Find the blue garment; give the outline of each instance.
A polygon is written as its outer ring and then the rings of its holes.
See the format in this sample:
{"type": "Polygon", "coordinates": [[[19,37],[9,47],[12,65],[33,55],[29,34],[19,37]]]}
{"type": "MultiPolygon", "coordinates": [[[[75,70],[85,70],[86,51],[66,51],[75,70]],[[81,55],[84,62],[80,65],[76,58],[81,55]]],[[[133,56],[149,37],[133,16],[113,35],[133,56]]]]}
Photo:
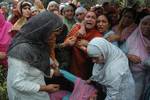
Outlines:
{"type": "MultiPolygon", "coordinates": [[[[65,78],[74,83],[75,83],[75,82],[77,78],[77,77],[70,73],[64,70],[60,70],[60,72],[65,78]]],[[[71,94],[72,93],[67,92],[69,93],[67,95],[63,97],[63,100],[69,100],[69,98],[71,94]]]]}
{"type": "MultiPolygon", "coordinates": [[[[114,31],[110,30],[111,31],[108,31],[104,33],[104,37],[105,39],[109,37],[110,35],[115,34],[114,31]]],[[[118,43],[119,42],[115,41],[111,43],[118,47],[118,43]]]]}
{"type": "Polygon", "coordinates": [[[76,76],[64,70],[60,70],[60,73],[63,74],[64,77],[70,81],[74,83],[77,78],[76,76]]]}

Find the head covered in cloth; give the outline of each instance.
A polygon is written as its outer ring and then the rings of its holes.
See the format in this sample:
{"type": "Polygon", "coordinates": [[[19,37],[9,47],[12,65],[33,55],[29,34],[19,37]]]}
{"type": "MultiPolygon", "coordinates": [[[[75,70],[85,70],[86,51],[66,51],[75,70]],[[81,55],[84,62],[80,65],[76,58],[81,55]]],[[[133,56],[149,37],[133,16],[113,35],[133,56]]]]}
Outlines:
{"type": "Polygon", "coordinates": [[[36,16],[34,16],[28,20],[28,21],[21,29],[16,35],[13,40],[12,43],[9,48],[8,52],[8,56],[16,58],[24,61],[28,63],[32,66],[35,67],[40,70],[44,73],[49,76],[50,74],[50,70],[49,63],[50,65],[49,57],[49,53],[48,40],[52,33],[59,30],[63,25],[62,20],[56,15],[48,11],[44,11],[36,16]]]}
{"type": "Polygon", "coordinates": [[[32,2],[28,0],[22,0],[18,2],[17,7],[18,10],[21,15],[23,14],[22,9],[26,6],[32,7],[30,6],[32,6],[32,2]]]}

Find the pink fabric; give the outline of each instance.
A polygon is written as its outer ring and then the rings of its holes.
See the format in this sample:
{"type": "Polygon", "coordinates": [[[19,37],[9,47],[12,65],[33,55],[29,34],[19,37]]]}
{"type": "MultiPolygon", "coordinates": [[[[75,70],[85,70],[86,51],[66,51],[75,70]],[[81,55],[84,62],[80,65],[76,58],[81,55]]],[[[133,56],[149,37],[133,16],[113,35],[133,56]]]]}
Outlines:
{"type": "Polygon", "coordinates": [[[133,32],[127,40],[128,47],[129,51],[128,54],[130,54],[135,55],[140,57],[143,62],[146,58],[148,58],[149,55],[147,51],[146,52],[146,47],[149,46],[150,46],[150,40],[149,40],[142,35],[141,28],[141,23],[145,20],[150,19],[150,16],[147,16],[143,18],[140,23],[138,28],[133,32]]]}
{"type": "Polygon", "coordinates": [[[76,80],[74,89],[71,95],[69,100],[88,100],[90,96],[95,95],[97,91],[94,87],[86,83],[86,81],[80,79],[80,78],[76,78],[78,79],[76,80]]]}
{"type": "MultiPolygon", "coordinates": [[[[11,29],[12,25],[10,22],[4,20],[6,19],[4,18],[3,14],[0,13],[0,52],[6,52],[11,40],[11,36],[9,34],[9,30],[11,29]]],[[[4,60],[0,62],[0,64],[3,63],[7,64],[6,63],[6,60],[4,60]]]]}
{"type": "Polygon", "coordinates": [[[65,96],[69,93],[66,91],[61,90],[61,91],[56,92],[52,93],[49,93],[50,99],[51,100],[62,100],[64,96],[65,96]]]}
{"type": "MultiPolygon", "coordinates": [[[[74,89],[70,96],[69,100],[88,100],[90,96],[95,95],[97,91],[94,87],[88,84],[83,80],[82,80],[79,78],[77,78],[74,84],[75,84],[74,89]]],[[[62,100],[62,98],[68,94],[67,91],[60,91],[53,93],[49,94],[50,96],[50,100],[62,100]]]]}

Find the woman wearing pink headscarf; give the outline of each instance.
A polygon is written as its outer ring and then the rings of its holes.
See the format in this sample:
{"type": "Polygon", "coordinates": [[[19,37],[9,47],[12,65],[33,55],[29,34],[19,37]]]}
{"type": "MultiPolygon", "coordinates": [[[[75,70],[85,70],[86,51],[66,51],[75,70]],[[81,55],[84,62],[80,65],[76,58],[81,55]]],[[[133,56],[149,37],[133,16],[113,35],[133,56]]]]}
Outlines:
{"type": "Polygon", "coordinates": [[[127,40],[126,44],[128,51],[127,56],[128,54],[128,58],[131,63],[130,64],[131,71],[133,75],[134,81],[135,79],[136,89],[136,100],[141,100],[141,96],[143,92],[145,87],[147,84],[146,80],[148,76],[147,72],[145,71],[147,71],[143,64],[143,63],[150,55],[150,15],[149,15],[145,17],[141,20],[141,21],[138,28],[131,34],[127,40]]]}
{"type": "Polygon", "coordinates": [[[11,39],[11,36],[9,34],[10,28],[11,30],[12,24],[10,22],[6,21],[4,15],[0,13],[0,65],[1,65],[5,67],[7,67],[6,56],[6,52],[11,39]]]}

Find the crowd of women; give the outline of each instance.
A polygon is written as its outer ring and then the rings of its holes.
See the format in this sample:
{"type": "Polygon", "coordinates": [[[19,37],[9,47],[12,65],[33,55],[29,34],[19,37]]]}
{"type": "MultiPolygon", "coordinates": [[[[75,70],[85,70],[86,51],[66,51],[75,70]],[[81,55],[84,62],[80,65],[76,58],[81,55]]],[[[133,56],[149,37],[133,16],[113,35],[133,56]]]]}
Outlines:
{"type": "Polygon", "coordinates": [[[87,8],[78,2],[78,3],[67,2],[65,3],[59,3],[52,1],[50,1],[46,8],[40,0],[13,0],[12,5],[11,13],[8,13],[5,3],[0,3],[0,63],[6,71],[7,75],[7,88],[9,100],[150,100],[150,26],[150,8],[142,7],[136,4],[131,7],[123,8],[114,3],[105,2],[101,5],[95,5],[89,8],[87,8]]]}

